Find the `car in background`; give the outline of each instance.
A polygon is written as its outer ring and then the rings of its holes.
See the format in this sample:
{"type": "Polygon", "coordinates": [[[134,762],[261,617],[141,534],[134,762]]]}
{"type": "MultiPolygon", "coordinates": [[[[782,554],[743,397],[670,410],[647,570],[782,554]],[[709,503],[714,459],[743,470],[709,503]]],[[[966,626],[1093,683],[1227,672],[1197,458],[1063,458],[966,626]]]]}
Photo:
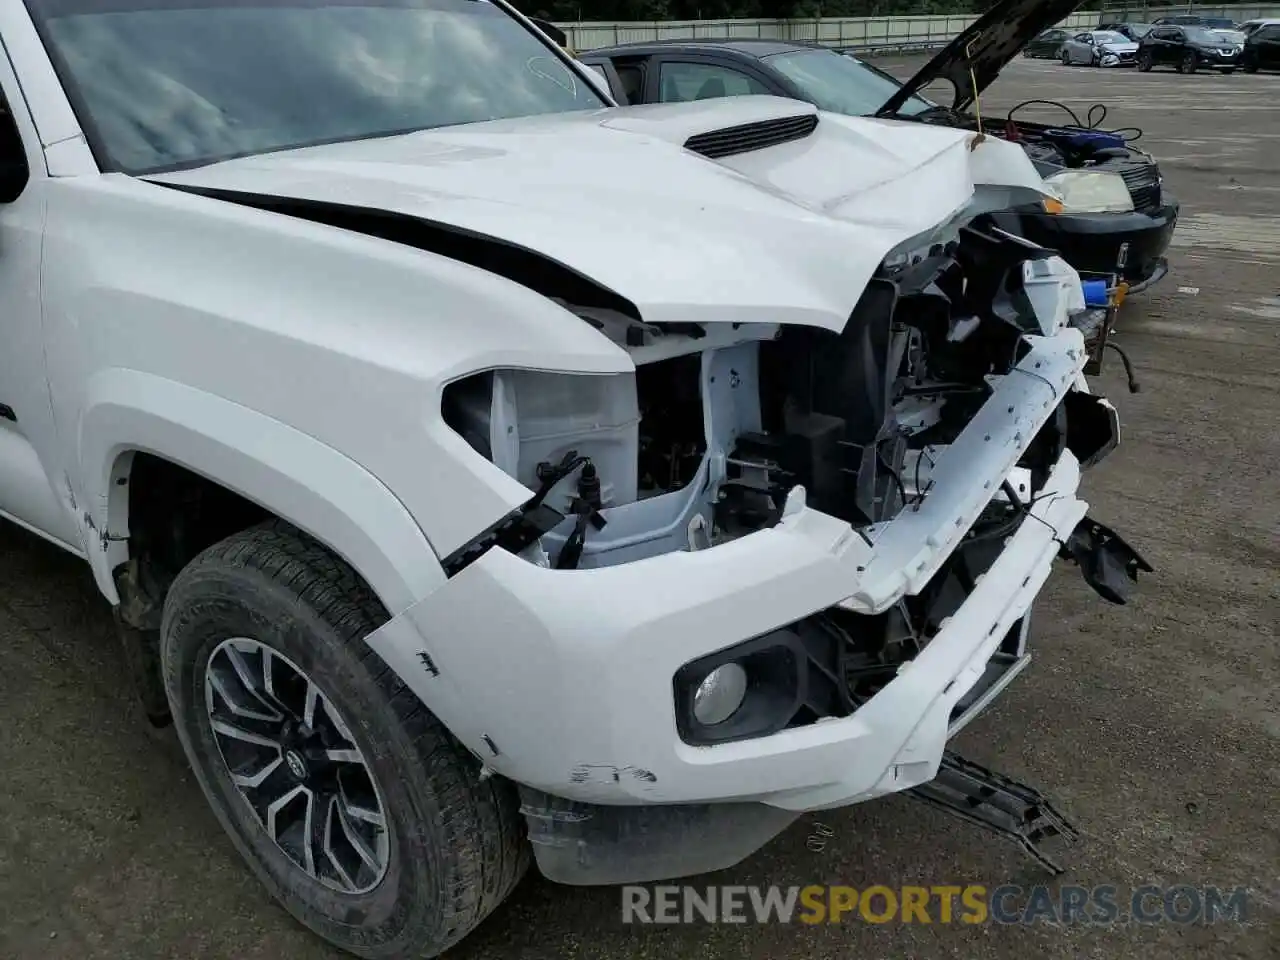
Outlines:
{"type": "Polygon", "coordinates": [[[1022,55],[1027,58],[1056,59],[1063,43],[1071,37],[1068,31],[1058,28],[1054,28],[1043,31],[1026,44],[1022,51],[1022,55]]]}
{"type": "Polygon", "coordinates": [[[1153,26],[1177,25],[1182,26],[1199,26],[1211,29],[1238,29],[1238,24],[1230,18],[1220,17],[1209,17],[1194,15],[1177,15],[1159,18],[1153,21],[1153,26]]]}
{"type": "Polygon", "coordinates": [[[1239,29],[1247,37],[1263,27],[1273,25],[1280,25],[1280,18],[1260,18],[1246,21],[1239,25],[1239,29]]]}
{"type": "Polygon", "coordinates": [[[1131,22],[1109,22],[1100,24],[1096,29],[1119,33],[1136,43],[1152,29],[1152,24],[1131,22]]]}
{"type": "Polygon", "coordinates": [[[1096,67],[1135,66],[1139,44],[1118,32],[1102,30],[1094,30],[1075,35],[1063,43],[1060,49],[1060,59],[1064,65],[1082,64],[1096,67]]]}
{"type": "Polygon", "coordinates": [[[1280,20],[1260,26],[1248,35],[1244,44],[1240,60],[1241,68],[1247,73],[1255,73],[1261,70],[1280,70],[1280,20]]]}
{"type": "MultiPolygon", "coordinates": [[[[770,95],[808,101],[831,113],[926,123],[976,130],[980,127],[969,108],[1019,50],[1018,37],[1029,37],[1070,13],[1074,0],[1005,0],[960,35],[905,84],[850,54],[806,43],[760,39],[692,39],[631,43],[583,52],[579,58],[586,65],[616,78],[615,99],[628,104],[670,103],[730,96],[770,95]],[[952,83],[956,93],[950,106],[929,100],[919,91],[939,81],[952,83]]],[[[1063,201],[1062,210],[1020,206],[991,215],[1001,229],[1059,252],[1076,270],[1087,273],[1119,272],[1134,294],[1161,280],[1169,271],[1165,256],[1179,215],[1179,203],[1165,191],[1158,165],[1150,155],[1103,131],[1016,120],[1012,112],[1003,118],[985,115],[985,133],[1018,142],[1063,201]]]]}
{"type": "Polygon", "coordinates": [[[1192,25],[1158,25],[1140,41],[1137,59],[1139,70],[1146,72],[1157,66],[1169,66],[1181,73],[1191,74],[1203,69],[1216,70],[1224,74],[1232,74],[1239,64],[1242,47],[1222,38],[1208,27],[1192,25]]]}
{"type": "Polygon", "coordinates": [[[1233,46],[1242,47],[1247,37],[1245,33],[1238,29],[1227,29],[1211,28],[1210,32],[1233,46]]]}

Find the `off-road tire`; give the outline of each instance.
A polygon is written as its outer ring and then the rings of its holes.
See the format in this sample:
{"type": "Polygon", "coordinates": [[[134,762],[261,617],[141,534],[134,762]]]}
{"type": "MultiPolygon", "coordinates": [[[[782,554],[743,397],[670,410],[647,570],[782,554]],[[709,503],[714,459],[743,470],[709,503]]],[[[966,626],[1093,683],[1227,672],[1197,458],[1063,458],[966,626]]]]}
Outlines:
{"type": "Polygon", "coordinates": [[[179,574],[166,597],[160,648],[165,684],[177,734],[204,793],[235,847],[274,897],[303,924],[334,945],[365,958],[430,958],[462,939],[502,902],[527,870],[531,857],[513,785],[497,776],[480,779],[480,765],[364,642],[365,637],[388,619],[384,607],[347,564],[291,526],[276,521],[241,532],[204,551],[179,574]],[[248,637],[281,653],[302,668],[346,722],[380,790],[389,833],[386,873],[367,894],[347,894],[319,882],[296,865],[269,837],[231,781],[214,736],[205,699],[204,674],[212,652],[224,639],[248,637]]]}

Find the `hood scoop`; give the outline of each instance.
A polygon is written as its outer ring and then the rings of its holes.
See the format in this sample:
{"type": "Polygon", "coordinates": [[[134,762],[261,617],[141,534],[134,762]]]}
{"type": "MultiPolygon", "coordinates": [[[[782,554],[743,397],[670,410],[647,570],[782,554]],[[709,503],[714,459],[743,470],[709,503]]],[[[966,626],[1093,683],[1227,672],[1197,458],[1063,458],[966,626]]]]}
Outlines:
{"type": "Polygon", "coordinates": [[[711,159],[716,159],[750,152],[808,137],[816,128],[819,119],[816,114],[810,114],[766,120],[728,127],[691,136],[684,144],[685,149],[711,159]]]}

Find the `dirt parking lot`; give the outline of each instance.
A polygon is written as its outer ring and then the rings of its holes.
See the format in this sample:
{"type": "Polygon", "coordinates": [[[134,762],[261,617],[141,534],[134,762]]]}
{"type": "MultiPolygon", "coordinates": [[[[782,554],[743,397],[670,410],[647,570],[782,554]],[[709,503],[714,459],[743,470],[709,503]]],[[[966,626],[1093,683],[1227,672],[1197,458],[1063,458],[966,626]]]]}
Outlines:
{"type": "MultiPolygon", "coordinates": [[[[1122,893],[1145,883],[1250,887],[1248,923],[1083,927],[917,924],[623,926],[618,890],[558,888],[534,876],[453,956],[466,960],[549,958],[914,958],[1151,957],[1274,958],[1280,954],[1280,444],[1280,187],[1275,175],[1280,144],[1280,76],[1137,74],[1019,60],[982,101],[988,112],[1032,96],[1111,105],[1108,125],[1139,125],[1184,208],[1169,279],[1125,308],[1119,339],[1136,361],[1143,392],[1130,396],[1113,355],[1099,386],[1121,409],[1125,443],[1086,482],[1095,515],[1130,535],[1157,568],[1128,608],[1107,607],[1069,570],[1056,576],[1038,612],[1036,660],[995,707],[960,736],[964,753],[1047,790],[1087,833],[1082,843],[1062,852],[1071,867],[1063,883],[1114,884],[1122,893]]],[[[238,859],[177,757],[151,743],[134,718],[108,610],[96,594],[87,567],[7,525],[0,525],[0,936],[0,958],[215,958],[297,960],[337,957],[269,901],[238,859]]],[[[1017,850],[908,800],[897,798],[823,815],[835,834],[822,852],[808,850],[809,817],[741,866],[700,884],[1036,884],[1044,878],[1017,850]]]]}

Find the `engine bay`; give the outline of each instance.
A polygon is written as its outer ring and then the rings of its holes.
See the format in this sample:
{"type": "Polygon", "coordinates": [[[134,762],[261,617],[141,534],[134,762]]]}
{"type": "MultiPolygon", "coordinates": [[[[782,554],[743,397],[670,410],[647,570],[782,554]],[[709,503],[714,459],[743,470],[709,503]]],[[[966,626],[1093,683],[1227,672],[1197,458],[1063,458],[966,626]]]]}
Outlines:
{"type": "MultiPolygon", "coordinates": [[[[1025,334],[1049,334],[1039,313],[1037,287],[1077,283],[1073,272],[1056,273],[1051,253],[998,229],[962,228],[957,239],[887,263],[861,296],[842,332],[792,325],[718,325],[701,328],[658,328],[598,309],[583,317],[632,353],[635,375],[595,376],[510,370],[484,372],[451,384],[444,396],[445,421],[481,454],[535,492],[528,504],[448,559],[455,571],[496,544],[541,565],[562,569],[608,566],[681,550],[701,550],[776,524],[793,489],[803,488],[806,504],[864,531],[928,497],[931,464],[968,422],[1026,350],[1025,334]]],[[[1061,442],[1031,447],[1024,495],[1033,496],[1031,472],[1042,475],[1062,450],[1061,442]]]]}
{"type": "MultiPolygon", "coordinates": [[[[1048,100],[1030,100],[1016,105],[1005,117],[999,136],[1022,147],[1041,175],[1047,178],[1066,170],[1114,173],[1123,177],[1135,210],[1149,212],[1159,208],[1162,202],[1162,180],[1158,165],[1152,157],[1134,144],[1143,135],[1139,128],[1104,129],[1101,125],[1108,113],[1104,104],[1095,104],[1082,120],[1068,105],[1048,100]],[[1059,125],[1015,119],[1021,109],[1038,105],[1062,111],[1070,121],[1059,125]]],[[[938,107],[915,118],[931,124],[977,130],[979,125],[973,116],[938,107]]]]}

